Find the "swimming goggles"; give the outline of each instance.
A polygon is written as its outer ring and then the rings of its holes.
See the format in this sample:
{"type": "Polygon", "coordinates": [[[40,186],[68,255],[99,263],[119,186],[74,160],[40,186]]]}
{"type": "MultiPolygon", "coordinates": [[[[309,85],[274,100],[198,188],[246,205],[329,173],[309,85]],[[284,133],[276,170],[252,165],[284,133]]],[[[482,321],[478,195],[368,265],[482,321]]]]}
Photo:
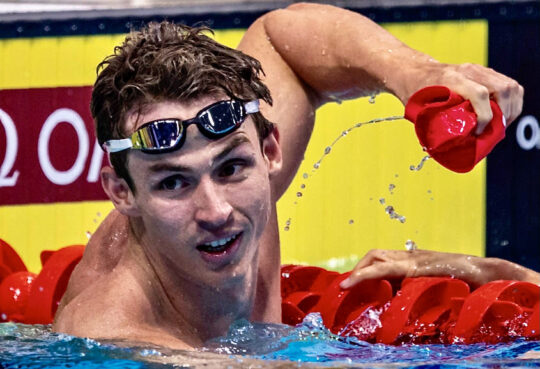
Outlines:
{"type": "Polygon", "coordinates": [[[235,100],[229,100],[225,101],[220,101],[206,107],[198,112],[195,118],[182,121],[174,118],[157,120],[146,123],[134,132],[129,138],[110,140],[106,141],[103,145],[103,149],[110,154],[128,149],[137,149],[146,153],[155,154],[168,152],[179,149],[183,144],[185,140],[187,126],[191,124],[196,124],[200,132],[206,137],[212,139],[217,139],[225,136],[239,127],[246,118],[247,114],[255,113],[259,111],[259,100],[254,100],[246,103],[235,100]]]}

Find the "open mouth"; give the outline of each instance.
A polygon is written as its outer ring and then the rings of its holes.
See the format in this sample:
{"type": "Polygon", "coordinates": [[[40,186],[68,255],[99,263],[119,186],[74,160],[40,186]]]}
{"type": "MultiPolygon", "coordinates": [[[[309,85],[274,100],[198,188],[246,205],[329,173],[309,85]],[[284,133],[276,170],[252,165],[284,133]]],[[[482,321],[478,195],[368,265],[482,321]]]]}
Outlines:
{"type": "Polygon", "coordinates": [[[241,232],[234,235],[207,243],[197,246],[197,250],[212,254],[222,253],[231,247],[241,234],[241,232]]]}

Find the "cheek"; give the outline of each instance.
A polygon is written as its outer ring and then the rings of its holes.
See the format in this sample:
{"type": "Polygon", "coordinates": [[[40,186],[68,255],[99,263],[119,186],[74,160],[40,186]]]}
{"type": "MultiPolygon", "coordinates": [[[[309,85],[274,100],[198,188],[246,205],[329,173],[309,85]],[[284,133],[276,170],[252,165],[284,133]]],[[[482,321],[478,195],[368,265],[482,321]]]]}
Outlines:
{"type": "Polygon", "coordinates": [[[141,218],[147,233],[153,237],[160,239],[166,239],[170,237],[177,238],[177,234],[179,230],[185,230],[187,226],[186,222],[190,217],[190,207],[186,206],[182,203],[177,201],[162,199],[158,199],[150,197],[142,197],[137,200],[143,205],[138,208],[141,210],[141,218]]]}
{"type": "Polygon", "coordinates": [[[245,210],[246,214],[254,223],[256,233],[258,237],[264,228],[270,215],[271,205],[270,184],[267,171],[261,171],[243,183],[241,187],[236,190],[236,195],[239,201],[241,201],[241,207],[245,210]]]}

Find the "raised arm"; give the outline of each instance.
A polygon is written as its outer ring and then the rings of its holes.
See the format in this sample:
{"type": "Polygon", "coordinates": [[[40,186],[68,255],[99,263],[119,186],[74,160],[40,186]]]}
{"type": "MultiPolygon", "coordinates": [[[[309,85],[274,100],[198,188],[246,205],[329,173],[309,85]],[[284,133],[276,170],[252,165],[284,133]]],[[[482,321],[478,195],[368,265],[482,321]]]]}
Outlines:
{"type": "Polygon", "coordinates": [[[283,175],[276,184],[279,195],[285,190],[296,171],[301,160],[313,126],[315,109],[328,101],[366,96],[374,92],[388,92],[394,94],[405,104],[415,91],[429,85],[444,85],[471,101],[478,116],[479,134],[492,118],[489,102],[490,94],[497,100],[509,123],[521,113],[523,89],[517,82],[488,68],[473,64],[453,65],[439,63],[427,55],[410,48],[379,26],[360,14],[327,5],[311,4],[297,4],[284,9],[271,12],[260,18],[250,27],[240,45],[240,49],[260,60],[266,73],[265,81],[270,88],[275,101],[273,109],[266,107],[265,112],[269,118],[278,124],[284,153],[284,164],[283,175]]]}

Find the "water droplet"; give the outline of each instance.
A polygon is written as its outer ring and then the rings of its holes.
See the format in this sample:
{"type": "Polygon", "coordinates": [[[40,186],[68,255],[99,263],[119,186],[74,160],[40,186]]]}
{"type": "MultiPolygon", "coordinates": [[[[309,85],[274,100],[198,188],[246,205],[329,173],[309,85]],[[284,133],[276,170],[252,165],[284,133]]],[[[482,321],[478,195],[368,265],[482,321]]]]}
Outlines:
{"type": "Polygon", "coordinates": [[[502,240],[504,241],[501,241],[500,245],[504,247],[505,246],[507,246],[511,243],[507,240],[502,240]]]}
{"type": "Polygon", "coordinates": [[[325,56],[326,54],[326,49],[322,49],[321,54],[321,55],[325,56]]]}
{"type": "Polygon", "coordinates": [[[317,169],[320,167],[320,162],[315,163],[313,166],[316,170],[317,169]]]}
{"type": "Polygon", "coordinates": [[[431,194],[433,192],[429,189],[428,188],[427,193],[431,194]]]}
{"type": "Polygon", "coordinates": [[[385,212],[389,215],[390,219],[396,219],[400,221],[401,223],[405,223],[406,219],[405,216],[398,214],[393,207],[394,206],[389,205],[385,207],[385,212]]]}
{"type": "Polygon", "coordinates": [[[298,197],[302,197],[303,193],[302,195],[302,192],[297,192],[296,195],[298,197]]]}
{"type": "Polygon", "coordinates": [[[350,224],[354,224],[354,220],[352,219],[350,219],[348,223],[350,224]]]}
{"type": "Polygon", "coordinates": [[[101,217],[101,212],[98,212],[95,214],[99,217],[101,217]]]}
{"type": "Polygon", "coordinates": [[[300,188],[303,189],[307,186],[305,184],[301,184],[300,188]]]}
{"type": "Polygon", "coordinates": [[[385,199],[384,198],[380,198],[379,200],[380,204],[384,205],[385,203],[385,199]]]}
{"type": "Polygon", "coordinates": [[[393,194],[393,190],[394,190],[396,186],[395,185],[391,183],[390,185],[389,183],[389,191],[392,195],[393,194]]]}
{"type": "Polygon", "coordinates": [[[424,164],[430,157],[431,156],[427,155],[422,158],[420,163],[416,166],[412,165],[410,165],[409,169],[412,171],[417,171],[421,170],[424,164]]]}
{"type": "Polygon", "coordinates": [[[92,235],[93,234],[89,231],[86,231],[85,233],[87,238],[90,239],[92,235]]]}
{"type": "Polygon", "coordinates": [[[394,177],[397,178],[399,177],[399,174],[395,174],[394,177]]]}
{"type": "Polygon", "coordinates": [[[377,93],[372,93],[369,98],[368,102],[371,104],[374,104],[375,102],[375,98],[376,100],[377,93]]]}
{"type": "Polygon", "coordinates": [[[310,176],[306,173],[303,173],[303,178],[306,179],[310,176]]]}
{"type": "Polygon", "coordinates": [[[289,231],[291,222],[291,218],[288,218],[286,221],[284,229],[285,231],[289,231]]]}
{"type": "Polygon", "coordinates": [[[327,146],[324,151],[325,155],[328,155],[331,151],[331,147],[329,146],[327,146]]]}

